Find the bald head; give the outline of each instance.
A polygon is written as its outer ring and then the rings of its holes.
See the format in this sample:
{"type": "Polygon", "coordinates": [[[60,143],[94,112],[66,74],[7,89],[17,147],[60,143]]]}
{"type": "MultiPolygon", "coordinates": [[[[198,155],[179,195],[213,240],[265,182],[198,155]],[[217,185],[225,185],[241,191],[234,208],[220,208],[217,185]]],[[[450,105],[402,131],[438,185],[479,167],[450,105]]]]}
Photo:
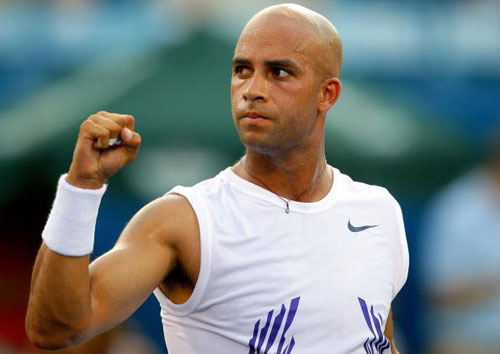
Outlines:
{"type": "Polygon", "coordinates": [[[318,13],[297,4],[281,4],[268,7],[260,11],[250,19],[241,33],[240,40],[244,37],[252,36],[256,37],[263,33],[275,40],[280,38],[272,38],[273,31],[279,33],[278,29],[285,30],[290,40],[297,42],[297,49],[303,51],[304,55],[310,56],[313,60],[318,72],[322,79],[329,77],[339,77],[342,63],[342,45],[340,35],[332,23],[323,16],[318,13]]]}

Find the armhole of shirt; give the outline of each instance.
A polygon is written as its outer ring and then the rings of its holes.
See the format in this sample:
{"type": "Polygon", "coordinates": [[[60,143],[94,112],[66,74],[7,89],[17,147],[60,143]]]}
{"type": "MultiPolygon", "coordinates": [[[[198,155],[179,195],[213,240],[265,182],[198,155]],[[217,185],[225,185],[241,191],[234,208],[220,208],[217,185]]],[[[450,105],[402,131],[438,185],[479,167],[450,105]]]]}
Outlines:
{"type": "Polygon", "coordinates": [[[206,208],[203,202],[191,188],[177,186],[166,194],[178,194],[184,196],[190,203],[197,217],[199,226],[200,246],[200,266],[198,278],[194,288],[193,292],[187,301],[181,304],[175,304],[167,297],[158,286],[153,292],[161,306],[162,310],[177,316],[186,316],[194,312],[200,303],[209,279],[211,267],[211,229],[209,223],[210,221],[207,214],[206,208]]]}
{"type": "Polygon", "coordinates": [[[396,239],[397,244],[395,245],[398,249],[397,248],[396,252],[399,256],[397,257],[395,282],[393,292],[393,300],[397,295],[402,288],[406,281],[408,276],[409,266],[409,254],[403,218],[402,211],[400,206],[398,202],[393,198],[391,198],[395,212],[396,233],[397,241],[396,239]]]}

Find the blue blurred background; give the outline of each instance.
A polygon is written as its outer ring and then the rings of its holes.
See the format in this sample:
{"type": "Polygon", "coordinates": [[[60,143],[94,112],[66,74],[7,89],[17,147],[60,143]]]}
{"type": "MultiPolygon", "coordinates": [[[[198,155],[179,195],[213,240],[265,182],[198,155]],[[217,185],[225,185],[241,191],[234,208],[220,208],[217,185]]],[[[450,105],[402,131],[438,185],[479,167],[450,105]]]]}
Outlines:
{"type": "MultiPolygon", "coordinates": [[[[88,115],[100,110],[133,114],[144,141],[138,159],[112,179],[98,221],[95,257],[111,247],[127,221],[141,206],[178,184],[189,185],[212,176],[244,154],[231,120],[229,97],[232,52],[242,26],[257,11],[278,1],[199,0],[85,0],[17,1],[1,0],[0,5],[0,251],[0,353],[34,353],[24,334],[24,321],[31,268],[40,242],[40,235],[53,198],[57,176],[68,170],[79,125],[88,115]]],[[[429,301],[425,268],[429,234],[426,222],[436,195],[456,178],[482,164],[500,120],[500,2],[495,0],[395,0],[373,1],[353,0],[298,2],[325,15],[336,25],[344,41],[343,91],[339,102],[329,113],[326,142],[328,162],[359,181],[386,186],[402,205],[407,231],[411,260],[409,280],[395,302],[396,337],[402,353],[446,352],[434,348],[430,326],[433,308],[429,301]]],[[[160,353],[165,352],[158,306],[151,297],[135,316],[103,340],[102,349],[74,349],[73,353],[160,353]],[[118,347],[119,339],[128,338],[126,349],[118,347]]]]}

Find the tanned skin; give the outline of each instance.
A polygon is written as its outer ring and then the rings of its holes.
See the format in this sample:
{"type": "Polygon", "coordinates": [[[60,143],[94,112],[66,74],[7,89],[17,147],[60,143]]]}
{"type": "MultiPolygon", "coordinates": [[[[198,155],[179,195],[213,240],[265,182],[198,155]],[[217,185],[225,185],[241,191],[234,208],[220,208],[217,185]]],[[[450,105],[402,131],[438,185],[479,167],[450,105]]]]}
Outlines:
{"type": "MultiPolygon", "coordinates": [[[[338,99],[341,89],[339,78],[342,59],[341,39],[334,26],[322,16],[298,5],[285,4],[266,8],[251,19],[243,30],[236,47],[232,65],[231,96],[233,120],[246,151],[245,156],[231,168],[239,176],[285,198],[303,202],[313,202],[321,199],[330,191],[334,176],[327,167],[324,151],[324,133],[326,114],[338,99]]],[[[153,201],[138,212],[126,227],[112,249],[89,265],[89,257],[65,257],[52,251],[42,244],[34,267],[26,326],[28,335],[33,344],[41,348],[56,349],[74,345],[120,323],[133,313],[158,285],[174,303],[183,303],[189,298],[197,281],[200,264],[199,230],[196,216],[187,200],[180,195],[168,195],[153,201]]],[[[96,189],[136,157],[141,138],[134,130],[134,118],[128,115],[100,112],[89,117],[81,126],[71,166],[66,179],[68,183],[81,188],[96,189]],[[124,145],[109,148],[109,138],[120,137],[124,145]]],[[[393,346],[392,317],[390,313],[385,333],[393,346]]]]}

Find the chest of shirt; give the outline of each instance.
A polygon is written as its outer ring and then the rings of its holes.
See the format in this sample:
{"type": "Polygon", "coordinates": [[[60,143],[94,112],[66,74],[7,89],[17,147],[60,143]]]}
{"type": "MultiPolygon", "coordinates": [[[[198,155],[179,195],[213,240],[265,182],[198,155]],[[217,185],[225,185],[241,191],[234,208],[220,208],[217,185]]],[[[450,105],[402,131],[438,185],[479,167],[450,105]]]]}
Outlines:
{"type": "Polygon", "coordinates": [[[283,310],[287,315],[292,307],[292,299],[299,299],[290,331],[306,331],[313,326],[317,331],[308,334],[309,340],[314,343],[314,336],[325,335],[321,328],[342,335],[354,332],[359,334],[369,331],[364,312],[372,310],[375,317],[384,323],[389,311],[393,288],[393,262],[389,243],[383,232],[383,228],[376,227],[353,232],[348,227],[348,219],[343,215],[328,213],[321,215],[301,215],[288,217],[284,213],[273,218],[265,218],[248,227],[248,220],[235,220],[222,222],[214,227],[211,249],[212,260],[209,280],[199,310],[210,313],[208,317],[218,327],[227,327],[227,331],[243,328],[250,335],[257,322],[263,326],[269,320],[269,327],[283,310]],[[365,303],[364,310],[361,301],[365,303]]]}

